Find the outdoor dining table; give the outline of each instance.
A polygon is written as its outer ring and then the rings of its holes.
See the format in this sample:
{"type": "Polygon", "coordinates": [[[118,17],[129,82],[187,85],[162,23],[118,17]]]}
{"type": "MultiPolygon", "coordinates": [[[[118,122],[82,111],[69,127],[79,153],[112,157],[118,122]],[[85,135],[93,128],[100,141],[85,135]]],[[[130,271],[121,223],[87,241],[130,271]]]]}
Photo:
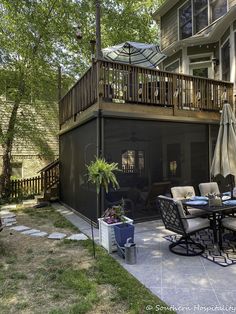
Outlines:
{"type": "Polygon", "coordinates": [[[184,199],[186,200],[182,200],[183,205],[186,206],[190,206],[193,208],[201,209],[203,211],[203,215],[207,215],[208,217],[211,221],[211,225],[213,232],[214,247],[222,249],[222,241],[221,224],[221,220],[224,216],[225,212],[234,211],[236,211],[236,202],[235,200],[235,204],[232,205],[222,202],[222,205],[218,206],[210,206],[208,201],[206,204],[202,205],[197,205],[196,203],[189,201],[191,200],[184,199]]]}

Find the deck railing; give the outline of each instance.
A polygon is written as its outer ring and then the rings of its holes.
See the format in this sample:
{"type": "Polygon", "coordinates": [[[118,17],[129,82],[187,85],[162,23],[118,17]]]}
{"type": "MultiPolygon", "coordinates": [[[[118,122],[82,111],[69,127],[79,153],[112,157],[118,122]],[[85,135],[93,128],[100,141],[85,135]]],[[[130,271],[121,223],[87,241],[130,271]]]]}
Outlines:
{"type": "Polygon", "coordinates": [[[60,126],[71,118],[75,118],[77,114],[94,104],[98,99],[103,102],[129,103],[155,106],[172,107],[181,110],[219,111],[225,101],[233,102],[233,83],[169,72],[112,62],[104,61],[98,61],[90,68],[61,100],[59,104],[60,110],[60,126]]]}

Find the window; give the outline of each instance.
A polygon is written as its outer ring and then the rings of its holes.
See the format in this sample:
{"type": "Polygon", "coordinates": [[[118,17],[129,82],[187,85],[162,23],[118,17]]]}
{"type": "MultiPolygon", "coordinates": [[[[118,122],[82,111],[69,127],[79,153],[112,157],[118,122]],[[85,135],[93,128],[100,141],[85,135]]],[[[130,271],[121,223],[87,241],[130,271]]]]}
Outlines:
{"type": "Polygon", "coordinates": [[[192,36],[192,8],[191,1],[188,1],[187,3],[182,6],[179,10],[179,16],[180,34],[180,39],[184,39],[189,37],[192,36]]]}
{"type": "Polygon", "coordinates": [[[227,11],[227,0],[210,0],[211,12],[211,22],[213,22],[220,17],[224,15],[227,11]]]}
{"type": "Polygon", "coordinates": [[[193,3],[194,21],[194,33],[196,33],[198,32],[208,25],[208,0],[194,0],[193,3]]]}
{"type": "Polygon", "coordinates": [[[183,39],[187,38],[200,31],[222,16],[227,12],[227,0],[188,0],[184,5],[179,8],[179,39],[183,39]]]}
{"type": "Polygon", "coordinates": [[[227,40],[227,41],[223,46],[221,49],[221,57],[222,75],[222,80],[229,81],[230,81],[230,49],[229,40],[227,40]]]}
{"type": "Polygon", "coordinates": [[[203,55],[201,56],[192,56],[189,61],[190,61],[190,68],[189,73],[192,75],[207,78],[213,78],[212,63],[211,58],[212,60],[212,55],[203,55]]]}
{"type": "Polygon", "coordinates": [[[173,72],[175,73],[179,73],[180,68],[179,61],[180,60],[178,60],[174,62],[165,67],[165,71],[173,72]]]}
{"type": "Polygon", "coordinates": [[[141,175],[144,169],[144,151],[140,150],[127,150],[122,153],[122,171],[125,173],[138,173],[141,175]]]}

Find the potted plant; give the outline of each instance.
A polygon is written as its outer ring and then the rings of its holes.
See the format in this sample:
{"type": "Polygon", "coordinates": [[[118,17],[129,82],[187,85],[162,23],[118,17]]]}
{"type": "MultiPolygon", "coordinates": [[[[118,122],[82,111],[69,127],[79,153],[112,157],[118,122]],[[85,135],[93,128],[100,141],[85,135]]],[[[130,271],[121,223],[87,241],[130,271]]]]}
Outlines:
{"type": "MultiPolygon", "coordinates": [[[[107,249],[109,253],[117,250],[114,231],[114,226],[121,224],[124,224],[124,227],[128,224],[132,224],[134,221],[125,216],[124,211],[124,202],[123,199],[119,205],[113,205],[105,210],[104,215],[98,219],[99,225],[99,241],[102,246],[107,249]]],[[[97,194],[101,193],[102,186],[107,194],[110,184],[114,190],[115,189],[120,188],[116,178],[115,172],[119,170],[117,163],[109,163],[103,158],[96,158],[96,160],[91,162],[90,165],[87,165],[88,173],[88,181],[96,185],[97,194]]],[[[122,228],[124,232],[125,229],[126,228],[122,228]]]]}

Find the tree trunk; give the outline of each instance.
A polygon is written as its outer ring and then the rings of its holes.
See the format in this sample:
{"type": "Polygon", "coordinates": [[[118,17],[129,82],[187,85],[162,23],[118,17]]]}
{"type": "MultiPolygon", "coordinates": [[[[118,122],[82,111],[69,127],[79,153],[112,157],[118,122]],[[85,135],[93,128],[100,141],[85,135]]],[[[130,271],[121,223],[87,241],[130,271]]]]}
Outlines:
{"type": "Polygon", "coordinates": [[[6,146],[3,152],[3,158],[2,156],[3,162],[2,173],[0,179],[0,194],[3,198],[7,198],[10,197],[11,191],[11,183],[10,179],[11,175],[11,148],[10,146],[6,146]]]}
{"type": "Polygon", "coordinates": [[[16,97],[11,113],[6,133],[4,134],[5,140],[3,144],[2,143],[3,151],[3,155],[2,159],[3,161],[2,172],[0,178],[0,197],[7,198],[10,196],[11,192],[11,162],[12,148],[15,135],[15,127],[17,119],[17,115],[20,104],[22,97],[24,94],[25,87],[24,82],[24,76],[22,73],[19,82],[18,94],[16,97]]]}

